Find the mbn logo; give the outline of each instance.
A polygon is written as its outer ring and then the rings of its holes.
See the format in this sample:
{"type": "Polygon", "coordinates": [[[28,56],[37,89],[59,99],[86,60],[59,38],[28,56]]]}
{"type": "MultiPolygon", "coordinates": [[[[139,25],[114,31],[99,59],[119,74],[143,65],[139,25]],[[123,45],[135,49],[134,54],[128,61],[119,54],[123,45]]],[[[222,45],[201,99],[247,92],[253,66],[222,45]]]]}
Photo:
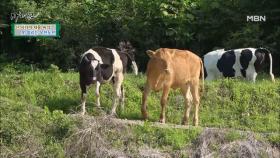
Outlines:
{"type": "Polygon", "coordinates": [[[248,21],[253,22],[265,22],[266,20],[266,16],[253,15],[251,16],[247,16],[247,22],[250,22],[248,21]]]}

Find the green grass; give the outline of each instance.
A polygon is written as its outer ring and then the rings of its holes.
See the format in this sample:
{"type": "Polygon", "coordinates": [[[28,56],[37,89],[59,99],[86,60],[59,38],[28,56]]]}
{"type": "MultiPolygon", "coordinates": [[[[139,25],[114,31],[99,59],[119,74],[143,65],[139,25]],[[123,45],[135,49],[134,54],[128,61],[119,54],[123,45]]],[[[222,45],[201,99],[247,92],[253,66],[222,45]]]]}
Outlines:
{"type": "Polygon", "coordinates": [[[192,141],[196,139],[201,132],[203,128],[197,128],[181,129],[163,128],[155,127],[151,126],[148,122],[145,122],[144,126],[136,126],[133,128],[133,132],[136,136],[135,137],[137,138],[136,142],[141,144],[147,144],[152,147],[155,148],[163,148],[167,149],[170,148],[173,150],[178,150],[191,144],[192,141]]]}
{"type": "Polygon", "coordinates": [[[237,140],[245,139],[245,136],[243,135],[238,131],[230,131],[226,133],[225,136],[225,140],[229,142],[231,142],[237,140]]]}
{"type": "MultiPolygon", "coordinates": [[[[74,72],[62,73],[54,65],[48,71],[16,71],[12,68],[3,69],[0,74],[0,91],[1,103],[0,107],[1,117],[0,144],[10,150],[5,152],[21,151],[29,147],[22,145],[26,140],[20,137],[25,136],[38,144],[41,144],[43,149],[39,155],[46,155],[50,152],[57,157],[63,157],[63,141],[72,129],[76,126],[72,119],[64,114],[71,113],[76,113],[80,111],[80,95],[79,78],[78,73],[74,72]]],[[[160,112],[160,99],[161,93],[151,93],[148,100],[149,121],[143,126],[138,126],[132,127],[133,136],[131,139],[139,145],[144,144],[167,151],[181,149],[192,143],[201,132],[203,127],[234,128],[234,129],[247,130],[268,134],[265,138],[273,144],[279,145],[280,139],[279,135],[280,125],[279,121],[280,105],[280,81],[277,77],[276,83],[273,83],[265,77],[261,77],[255,84],[242,80],[227,79],[214,81],[205,83],[205,90],[201,99],[199,115],[200,117],[199,128],[181,129],[164,129],[151,126],[149,122],[154,122],[158,121],[160,112]]],[[[124,111],[117,110],[118,117],[131,120],[141,120],[142,118],[140,109],[142,92],[146,77],[142,74],[136,76],[128,73],[125,77],[124,86],[126,90],[126,94],[125,107],[124,111]]],[[[169,101],[167,107],[167,123],[180,124],[183,116],[184,106],[184,101],[179,91],[172,91],[169,96],[169,101]]],[[[111,84],[104,84],[101,89],[101,105],[103,110],[109,114],[111,109],[113,92],[111,84]]],[[[88,91],[88,95],[86,107],[88,115],[99,116],[101,111],[96,109],[95,103],[94,88],[92,86],[88,91]]],[[[245,138],[237,132],[229,132],[225,137],[228,141],[232,141],[245,138]]],[[[122,140],[115,139],[112,143],[118,145],[123,144],[122,140]]]]}
{"type": "Polygon", "coordinates": [[[68,117],[61,111],[56,110],[51,113],[47,108],[43,109],[35,106],[23,104],[6,98],[0,97],[0,151],[0,157],[28,157],[33,154],[35,157],[35,155],[43,157],[64,157],[63,145],[63,141],[67,136],[69,132],[75,127],[74,121],[69,117],[68,117]]]}
{"type": "MultiPolygon", "coordinates": [[[[224,127],[261,132],[279,132],[280,92],[280,81],[278,78],[274,84],[268,80],[259,80],[254,84],[243,80],[225,79],[211,82],[206,82],[205,87],[205,91],[201,99],[200,112],[200,126],[205,127],[224,127]]],[[[62,110],[66,113],[72,113],[79,112],[80,96],[80,90],[79,86],[78,73],[73,72],[63,73],[56,71],[42,71],[28,72],[19,74],[13,73],[0,73],[0,96],[13,100],[42,107],[47,106],[51,111],[56,110],[62,110]]],[[[145,81],[144,75],[135,76],[131,74],[126,74],[124,85],[126,92],[125,109],[122,111],[118,110],[119,117],[128,119],[137,120],[142,119],[140,108],[142,92],[145,81]]],[[[183,116],[184,107],[184,103],[183,99],[178,91],[172,91],[169,96],[169,102],[167,106],[167,123],[180,124],[183,116]]],[[[160,97],[161,93],[152,92],[148,99],[148,103],[149,121],[158,121],[160,110],[160,97]]],[[[106,84],[101,87],[101,104],[104,111],[110,113],[112,102],[112,88],[110,84],[106,84]]],[[[94,86],[88,90],[88,95],[86,107],[89,115],[98,115],[95,105],[94,86]]]]}

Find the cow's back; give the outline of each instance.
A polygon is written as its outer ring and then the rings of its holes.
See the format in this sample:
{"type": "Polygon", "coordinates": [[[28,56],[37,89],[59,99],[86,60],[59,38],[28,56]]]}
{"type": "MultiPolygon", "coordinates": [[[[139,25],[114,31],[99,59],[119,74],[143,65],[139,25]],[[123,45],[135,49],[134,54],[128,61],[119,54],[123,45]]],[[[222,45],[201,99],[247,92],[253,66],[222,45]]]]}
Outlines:
{"type": "Polygon", "coordinates": [[[178,50],[174,53],[176,53],[173,58],[173,68],[172,68],[174,72],[173,76],[173,80],[172,87],[178,87],[185,83],[194,81],[195,80],[199,80],[200,75],[202,67],[202,62],[200,58],[200,57],[189,51],[185,50],[178,50]]]}
{"type": "Polygon", "coordinates": [[[97,52],[101,59],[97,59],[97,60],[101,60],[102,65],[103,64],[112,65],[114,62],[114,57],[112,51],[110,49],[103,47],[95,47],[91,49],[94,50],[96,52],[97,52]]]}

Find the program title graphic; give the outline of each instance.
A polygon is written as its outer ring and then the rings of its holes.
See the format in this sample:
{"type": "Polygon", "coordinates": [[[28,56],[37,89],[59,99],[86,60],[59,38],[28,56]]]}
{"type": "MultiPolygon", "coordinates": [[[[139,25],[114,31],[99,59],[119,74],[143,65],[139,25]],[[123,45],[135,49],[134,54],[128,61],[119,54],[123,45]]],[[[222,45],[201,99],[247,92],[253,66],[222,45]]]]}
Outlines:
{"type": "Polygon", "coordinates": [[[16,37],[59,37],[60,28],[60,24],[59,23],[49,24],[20,24],[16,23],[11,25],[11,31],[13,36],[16,37]]]}

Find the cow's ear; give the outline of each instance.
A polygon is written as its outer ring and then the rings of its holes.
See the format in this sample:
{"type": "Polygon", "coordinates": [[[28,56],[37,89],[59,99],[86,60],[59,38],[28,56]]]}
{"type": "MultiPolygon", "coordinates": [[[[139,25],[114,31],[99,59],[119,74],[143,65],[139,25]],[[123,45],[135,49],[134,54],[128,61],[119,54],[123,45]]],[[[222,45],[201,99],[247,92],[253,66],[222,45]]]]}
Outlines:
{"type": "Polygon", "coordinates": [[[155,52],[151,50],[147,50],[146,52],[147,54],[150,58],[154,57],[154,56],[156,52],[155,52]]]}
{"type": "Polygon", "coordinates": [[[85,59],[86,63],[90,63],[91,62],[86,55],[85,57],[84,55],[84,61],[85,59]]]}
{"type": "Polygon", "coordinates": [[[173,58],[175,56],[176,50],[174,48],[173,51],[169,52],[171,58],[173,58]]]}

